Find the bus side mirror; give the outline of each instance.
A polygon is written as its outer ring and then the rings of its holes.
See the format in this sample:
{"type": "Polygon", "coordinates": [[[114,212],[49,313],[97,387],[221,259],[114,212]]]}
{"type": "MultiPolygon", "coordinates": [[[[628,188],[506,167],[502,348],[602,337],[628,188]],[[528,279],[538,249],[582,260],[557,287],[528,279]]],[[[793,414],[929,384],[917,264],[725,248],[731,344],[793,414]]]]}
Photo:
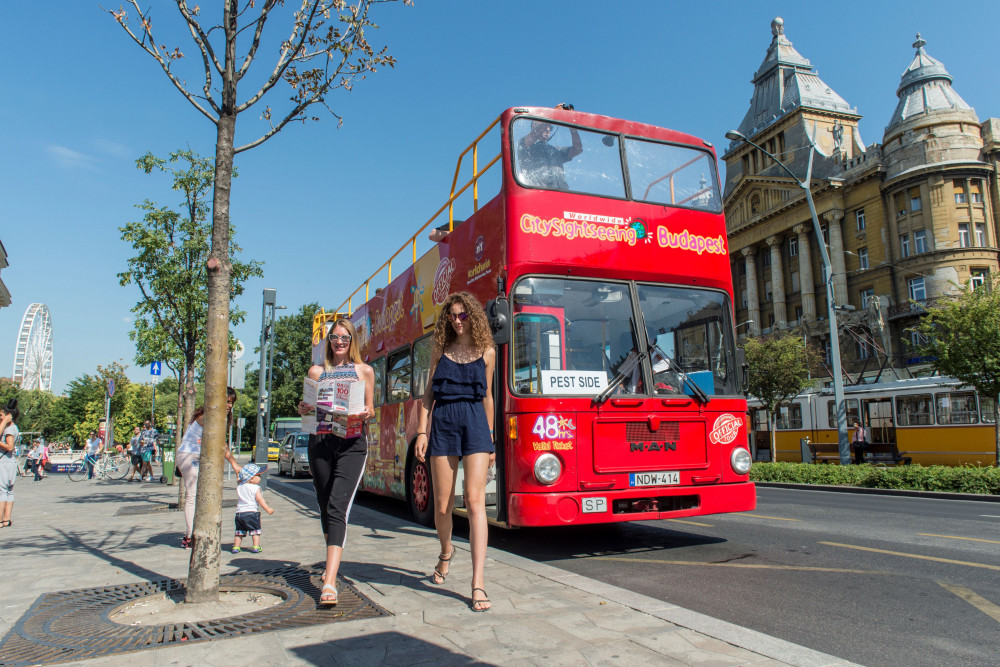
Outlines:
{"type": "Polygon", "coordinates": [[[510,340],[510,326],[511,314],[509,302],[506,297],[501,296],[488,302],[485,309],[490,326],[493,333],[493,339],[495,344],[500,345],[508,344],[510,340]]]}
{"type": "Polygon", "coordinates": [[[736,353],[737,368],[739,369],[739,373],[740,383],[743,393],[746,393],[749,385],[749,368],[746,359],[745,350],[742,348],[737,348],[736,353]]]}

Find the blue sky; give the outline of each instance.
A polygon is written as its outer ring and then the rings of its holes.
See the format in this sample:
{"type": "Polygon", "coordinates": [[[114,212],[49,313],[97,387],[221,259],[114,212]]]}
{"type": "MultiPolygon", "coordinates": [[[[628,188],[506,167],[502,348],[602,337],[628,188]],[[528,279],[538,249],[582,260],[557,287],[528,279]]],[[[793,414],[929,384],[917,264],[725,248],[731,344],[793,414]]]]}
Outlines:
{"type": "MultiPolygon", "coordinates": [[[[945,63],[959,92],[981,117],[1000,116],[994,29],[1000,16],[1000,4],[982,2],[971,14],[934,2],[846,2],[835,6],[796,2],[598,2],[586,0],[416,0],[415,6],[378,6],[372,42],[388,45],[399,64],[330,99],[344,126],[328,115],[319,123],[290,126],[262,146],[238,156],[231,212],[244,257],[264,260],[264,279],[251,281],[239,303],[249,318],[235,333],[252,349],[259,337],[261,289],[276,287],[279,303],[295,310],[311,300],[333,308],[446,200],[458,153],[507,106],[573,103],[577,109],[675,128],[725,146],[724,132],[740,124],[752,91],[750,80],[770,44],[770,19],[782,15],[787,36],[825,81],[864,116],[860,129],[865,143],[878,142],[895,106],[899,76],[912,59],[914,34],[921,31],[929,54],[945,63]]],[[[92,0],[64,0],[50,3],[6,2],[0,10],[0,91],[0,235],[11,264],[0,276],[14,297],[12,306],[0,310],[0,376],[10,376],[21,315],[31,302],[46,302],[53,314],[55,355],[53,389],[60,393],[69,381],[111,360],[126,360],[133,381],[149,381],[148,367],[134,368],[130,310],[139,296],[135,287],[120,288],[116,276],[130,255],[117,227],[140,216],[134,206],[147,198],[166,206],[180,203],[166,178],[143,175],[133,161],[147,150],[159,155],[187,146],[207,157],[214,152],[214,127],[177,93],[160,71],[92,0]]],[[[158,40],[195,56],[194,45],[178,27],[171,1],[151,0],[158,40]]],[[[248,141],[261,127],[253,110],[238,120],[237,143],[248,141]]],[[[270,70],[275,49],[269,44],[253,67],[270,70]]],[[[277,110],[287,95],[276,89],[267,103],[277,110]]],[[[220,3],[201,0],[203,20],[220,3]]],[[[284,36],[284,23],[270,34],[284,36]]]]}

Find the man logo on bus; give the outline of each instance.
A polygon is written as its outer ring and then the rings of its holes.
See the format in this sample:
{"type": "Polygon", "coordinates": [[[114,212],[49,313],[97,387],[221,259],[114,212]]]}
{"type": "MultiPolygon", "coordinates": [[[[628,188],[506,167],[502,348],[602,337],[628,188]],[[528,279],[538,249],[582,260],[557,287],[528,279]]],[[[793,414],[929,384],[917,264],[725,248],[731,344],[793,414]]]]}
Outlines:
{"type": "Polygon", "coordinates": [[[475,244],[474,253],[475,261],[478,262],[482,259],[483,255],[484,255],[485,245],[484,237],[481,234],[476,240],[475,244]]]}
{"type": "Polygon", "coordinates": [[[709,435],[709,439],[712,444],[729,444],[735,440],[738,434],[739,430],[743,425],[743,419],[738,416],[730,414],[724,414],[717,418],[709,435]]]}

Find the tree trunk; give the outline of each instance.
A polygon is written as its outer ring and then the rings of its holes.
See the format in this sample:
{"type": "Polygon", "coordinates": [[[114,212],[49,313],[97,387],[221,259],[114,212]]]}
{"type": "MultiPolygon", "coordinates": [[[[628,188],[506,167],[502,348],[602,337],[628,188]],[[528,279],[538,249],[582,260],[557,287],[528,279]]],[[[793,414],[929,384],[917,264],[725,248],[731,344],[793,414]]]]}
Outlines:
{"type": "Polygon", "coordinates": [[[226,37],[221,111],[217,124],[217,134],[213,210],[212,246],[208,263],[208,309],[206,329],[204,427],[199,465],[199,473],[193,534],[194,539],[185,601],[189,603],[213,602],[218,600],[221,541],[221,507],[227,424],[227,386],[230,289],[232,267],[229,261],[229,213],[232,179],[236,117],[236,89],[235,54],[238,8],[238,0],[226,0],[223,25],[226,37]]]}
{"type": "Polygon", "coordinates": [[[184,499],[184,484],[178,484],[176,466],[176,455],[179,450],[183,435],[184,414],[183,413],[183,397],[184,393],[180,373],[175,373],[178,383],[177,399],[174,429],[175,427],[174,442],[174,466],[175,470],[172,483],[179,486],[178,499],[178,507],[183,509],[184,499]]]}
{"type": "Polygon", "coordinates": [[[184,397],[184,425],[189,424],[196,408],[196,394],[195,371],[196,355],[193,344],[191,350],[186,354],[187,358],[185,362],[184,397]]]}

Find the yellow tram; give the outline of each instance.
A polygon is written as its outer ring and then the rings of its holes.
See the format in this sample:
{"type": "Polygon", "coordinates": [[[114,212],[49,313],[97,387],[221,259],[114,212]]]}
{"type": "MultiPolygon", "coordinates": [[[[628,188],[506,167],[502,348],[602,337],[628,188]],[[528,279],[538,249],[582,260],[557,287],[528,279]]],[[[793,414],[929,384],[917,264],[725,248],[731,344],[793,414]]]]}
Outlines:
{"type": "MultiPolygon", "coordinates": [[[[895,444],[901,456],[912,458],[912,463],[926,465],[992,465],[996,462],[994,398],[982,396],[953,378],[931,377],[873,384],[850,386],[844,389],[849,426],[858,420],[865,426],[869,442],[895,444]]],[[[779,409],[776,420],[776,461],[803,461],[800,439],[808,437],[814,443],[837,443],[836,419],[832,389],[806,391],[779,409]]],[[[766,414],[760,401],[751,397],[748,403],[752,433],[750,437],[755,460],[768,460],[770,439],[766,414]]]]}

